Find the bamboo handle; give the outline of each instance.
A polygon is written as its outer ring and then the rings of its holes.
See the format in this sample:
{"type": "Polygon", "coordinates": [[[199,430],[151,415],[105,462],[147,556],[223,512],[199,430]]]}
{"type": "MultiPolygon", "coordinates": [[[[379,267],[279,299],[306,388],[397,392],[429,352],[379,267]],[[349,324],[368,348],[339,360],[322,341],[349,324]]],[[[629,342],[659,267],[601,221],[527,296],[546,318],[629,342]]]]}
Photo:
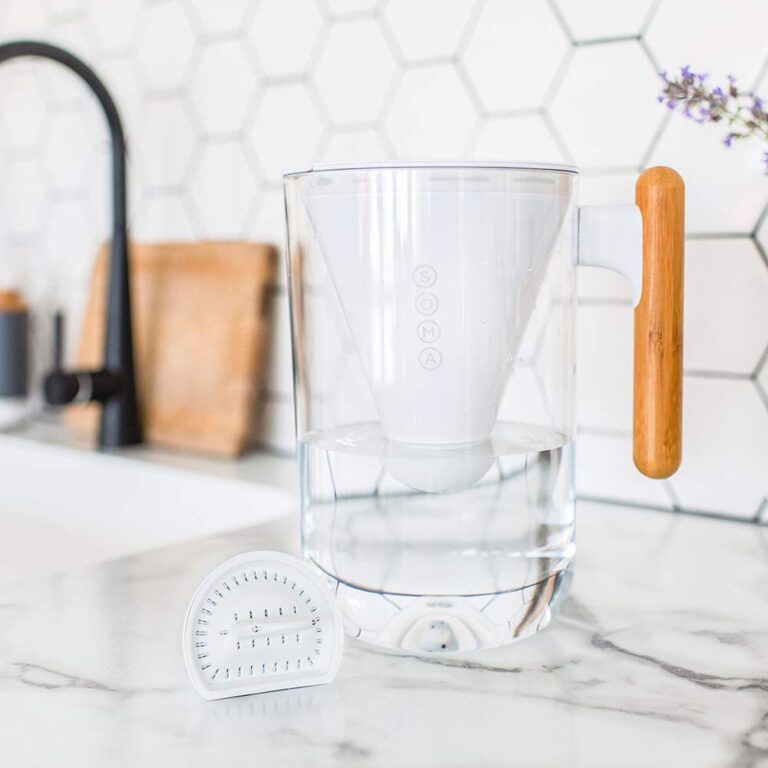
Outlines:
{"type": "Polygon", "coordinates": [[[634,462],[638,469],[648,477],[660,479],[671,476],[680,465],[682,452],[682,361],[683,339],[684,207],[684,183],[679,174],[666,166],[646,169],[639,177],[636,187],[636,203],[641,212],[643,221],[643,271],[641,300],[635,311],[634,326],[634,404],[633,408],[634,462]]]}

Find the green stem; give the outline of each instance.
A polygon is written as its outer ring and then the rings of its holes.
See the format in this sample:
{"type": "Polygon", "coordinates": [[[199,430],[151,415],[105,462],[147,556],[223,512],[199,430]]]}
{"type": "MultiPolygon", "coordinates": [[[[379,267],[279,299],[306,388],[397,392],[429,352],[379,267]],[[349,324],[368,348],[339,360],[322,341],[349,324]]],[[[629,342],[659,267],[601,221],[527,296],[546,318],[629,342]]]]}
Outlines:
{"type": "Polygon", "coordinates": [[[750,133],[757,133],[761,134],[763,139],[768,140],[768,128],[764,127],[760,123],[755,121],[755,126],[748,126],[747,121],[741,114],[741,110],[747,108],[739,105],[736,112],[723,108],[722,110],[724,115],[730,118],[730,124],[739,124],[750,133]]]}
{"type": "MultiPolygon", "coordinates": [[[[735,96],[729,94],[729,100],[732,100],[735,105],[735,111],[717,103],[717,108],[724,117],[728,118],[730,125],[737,124],[747,131],[747,135],[757,135],[761,136],[763,140],[768,141],[768,121],[765,125],[755,120],[755,127],[748,126],[747,121],[741,114],[742,110],[749,109],[746,105],[739,104],[738,99],[743,97],[742,93],[735,96]]],[[[693,93],[696,101],[709,103],[711,105],[715,98],[702,88],[694,87],[693,93]]]]}

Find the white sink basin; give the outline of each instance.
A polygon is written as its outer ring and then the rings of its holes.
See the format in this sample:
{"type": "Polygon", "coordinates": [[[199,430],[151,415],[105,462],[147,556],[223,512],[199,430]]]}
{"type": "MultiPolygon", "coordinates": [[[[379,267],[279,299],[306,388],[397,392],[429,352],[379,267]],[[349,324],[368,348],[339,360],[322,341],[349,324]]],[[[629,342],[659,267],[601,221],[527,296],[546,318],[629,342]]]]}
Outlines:
{"type": "Polygon", "coordinates": [[[184,458],[144,449],[108,454],[61,443],[60,435],[51,439],[50,427],[29,436],[0,435],[0,585],[22,579],[30,575],[56,571],[269,521],[297,510],[297,498],[294,489],[295,465],[292,460],[266,455],[255,456],[233,463],[184,458]]]}

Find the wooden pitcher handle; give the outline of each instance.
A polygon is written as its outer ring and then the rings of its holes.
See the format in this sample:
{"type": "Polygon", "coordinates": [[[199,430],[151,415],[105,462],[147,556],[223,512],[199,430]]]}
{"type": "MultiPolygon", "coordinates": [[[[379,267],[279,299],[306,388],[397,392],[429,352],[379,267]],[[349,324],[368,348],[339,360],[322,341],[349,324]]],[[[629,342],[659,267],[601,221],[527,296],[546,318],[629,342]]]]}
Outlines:
{"type": "Polygon", "coordinates": [[[683,285],[684,269],[684,184],[680,175],[668,167],[655,167],[644,170],[636,183],[636,203],[642,214],[643,226],[643,271],[641,300],[634,313],[634,371],[633,444],[634,463],[645,476],[659,479],[671,476],[680,465],[682,453],[683,285]]]}

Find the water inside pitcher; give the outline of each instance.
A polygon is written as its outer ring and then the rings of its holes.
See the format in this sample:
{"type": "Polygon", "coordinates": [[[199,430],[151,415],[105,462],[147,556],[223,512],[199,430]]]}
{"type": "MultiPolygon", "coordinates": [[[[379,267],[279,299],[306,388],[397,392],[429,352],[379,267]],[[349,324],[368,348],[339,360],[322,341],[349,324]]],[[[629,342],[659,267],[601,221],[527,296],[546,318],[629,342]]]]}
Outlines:
{"type": "Polygon", "coordinates": [[[493,464],[484,477],[467,488],[438,494],[405,488],[387,473],[375,440],[366,439],[364,426],[343,435],[324,434],[298,443],[304,495],[303,544],[305,554],[330,580],[343,608],[348,631],[360,639],[409,651],[458,650],[497,646],[544,628],[566,584],[574,551],[574,516],[571,490],[572,444],[553,434],[537,436],[542,440],[525,448],[518,440],[498,441],[493,449],[500,452],[483,456],[493,464]]]}

